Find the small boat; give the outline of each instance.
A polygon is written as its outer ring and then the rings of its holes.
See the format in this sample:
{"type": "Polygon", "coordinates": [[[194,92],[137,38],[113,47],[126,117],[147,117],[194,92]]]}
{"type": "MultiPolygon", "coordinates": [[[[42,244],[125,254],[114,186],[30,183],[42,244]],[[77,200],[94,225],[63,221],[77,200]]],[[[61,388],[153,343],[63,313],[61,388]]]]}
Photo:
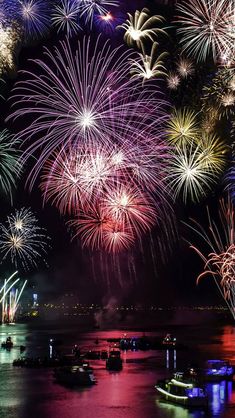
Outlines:
{"type": "Polygon", "coordinates": [[[172,335],[168,333],[163,339],[162,341],[162,345],[167,347],[167,348],[171,347],[175,347],[177,343],[176,337],[170,336],[172,335]]]}
{"type": "Polygon", "coordinates": [[[85,355],[84,357],[87,359],[92,360],[99,360],[101,358],[101,354],[100,351],[93,350],[89,350],[85,355]]]}
{"type": "Polygon", "coordinates": [[[112,371],[118,371],[122,370],[122,363],[121,352],[118,350],[111,350],[108,357],[106,361],[106,369],[112,371]]]}
{"type": "Polygon", "coordinates": [[[8,337],[7,338],[5,342],[2,342],[1,347],[7,349],[11,349],[13,347],[13,343],[10,336],[8,337]]]}
{"type": "Polygon", "coordinates": [[[203,388],[198,386],[196,382],[188,380],[184,377],[184,373],[177,372],[171,380],[167,379],[159,382],[155,387],[160,395],[160,397],[168,402],[173,403],[179,404],[183,405],[187,407],[197,407],[206,408],[208,405],[208,398],[206,393],[203,388]]]}
{"type": "Polygon", "coordinates": [[[68,367],[64,367],[58,368],[54,370],[54,376],[58,383],[71,386],[91,386],[93,385],[97,382],[93,373],[93,369],[87,364],[82,364],[84,365],[80,365],[68,367]]]}
{"type": "Polygon", "coordinates": [[[100,356],[100,357],[102,360],[106,360],[108,358],[108,354],[107,350],[102,350],[100,356]]]}
{"type": "Polygon", "coordinates": [[[226,361],[222,360],[208,360],[206,364],[206,367],[204,371],[204,377],[206,381],[215,381],[228,380],[232,380],[233,378],[234,370],[230,363],[226,361]]]}

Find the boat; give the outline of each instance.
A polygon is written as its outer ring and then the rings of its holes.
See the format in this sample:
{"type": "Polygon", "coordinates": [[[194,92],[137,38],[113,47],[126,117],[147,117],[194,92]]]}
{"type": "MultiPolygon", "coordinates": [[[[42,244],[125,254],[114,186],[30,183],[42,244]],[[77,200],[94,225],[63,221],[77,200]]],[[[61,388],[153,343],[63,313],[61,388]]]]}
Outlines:
{"type": "Polygon", "coordinates": [[[100,357],[102,360],[106,360],[108,358],[108,354],[107,350],[102,350],[100,356],[100,357]]]}
{"type": "Polygon", "coordinates": [[[206,381],[213,381],[232,380],[233,378],[234,370],[230,363],[226,361],[222,360],[208,360],[206,363],[206,367],[204,371],[204,377],[206,381]]]}
{"type": "Polygon", "coordinates": [[[122,363],[121,352],[118,350],[111,350],[108,357],[106,361],[106,369],[112,371],[118,371],[122,370],[122,363]]]}
{"type": "Polygon", "coordinates": [[[2,342],[1,347],[7,349],[11,349],[13,347],[13,343],[10,336],[8,337],[7,337],[6,341],[2,342]]]}
{"type": "Polygon", "coordinates": [[[168,348],[171,347],[175,348],[177,343],[176,337],[170,336],[172,335],[168,333],[163,339],[162,341],[162,345],[168,348]]]}
{"type": "Polygon", "coordinates": [[[185,378],[184,373],[178,372],[174,374],[172,379],[166,379],[162,381],[159,381],[155,387],[160,395],[160,398],[165,400],[171,403],[183,405],[187,407],[197,407],[206,408],[208,405],[208,398],[204,388],[198,386],[197,382],[185,378]]]}
{"type": "Polygon", "coordinates": [[[87,359],[92,360],[99,360],[101,358],[101,354],[100,351],[94,350],[90,350],[86,353],[85,353],[84,357],[87,359]]]}
{"type": "Polygon", "coordinates": [[[57,382],[65,385],[74,386],[91,386],[93,385],[97,382],[93,373],[93,369],[91,367],[90,368],[88,363],[82,365],[61,367],[54,370],[54,376],[57,382]]]}

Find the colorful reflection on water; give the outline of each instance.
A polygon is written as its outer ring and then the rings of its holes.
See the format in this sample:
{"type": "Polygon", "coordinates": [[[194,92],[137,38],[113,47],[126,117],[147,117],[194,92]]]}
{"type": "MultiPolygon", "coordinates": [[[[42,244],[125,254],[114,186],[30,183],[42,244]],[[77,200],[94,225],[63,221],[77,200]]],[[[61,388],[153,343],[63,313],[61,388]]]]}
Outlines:
{"type": "MultiPolygon", "coordinates": [[[[50,339],[55,338],[62,343],[59,348],[64,352],[71,352],[71,348],[74,343],[79,343],[82,347],[97,349],[108,349],[107,338],[117,338],[122,336],[123,330],[79,332],[76,325],[71,325],[65,327],[58,325],[43,326],[32,330],[29,326],[21,324],[13,326],[0,326],[0,341],[4,341],[10,334],[14,343],[14,348],[9,351],[0,349],[0,418],[7,418],[144,418],[192,418],[213,417],[234,418],[235,414],[235,389],[232,382],[208,383],[206,387],[210,400],[209,411],[195,410],[190,411],[180,406],[166,403],[159,401],[154,385],[160,379],[170,376],[174,370],[181,370],[193,362],[202,363],[205,359],[220,358],[230,360],[235,363],[235,337],[234,328],[228,326],[215,329],[195,326],[180,328],[174,331],[182,342],[188,345],[190,349],[181,351],[171,350],[128,351],[123,353],[124,367],[121,373],[108,372],[105,368],[105,360],[96,360],[90,362],[94,369],[98,384],[94,387],[86,389],[69,389],[55,383],[53,379],[52,370],[30,369],[20,369],[12,367],[12,360],[20,356],[19,346],[26,345],[26,355],[50,355],[50,339]]],[[[129,335],[141,336],[142,333],[128,331],[129,335]]],[[[161,333],[152,332],[147,335],[161,335],[161,333]]]]}

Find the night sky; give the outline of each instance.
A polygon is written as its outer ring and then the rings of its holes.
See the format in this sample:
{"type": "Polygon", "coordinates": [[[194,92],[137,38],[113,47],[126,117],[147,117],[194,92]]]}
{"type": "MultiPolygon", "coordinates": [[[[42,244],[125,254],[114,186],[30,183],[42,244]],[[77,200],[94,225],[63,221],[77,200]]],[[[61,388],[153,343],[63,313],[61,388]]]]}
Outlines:
{"type": "MultiPolygon", "coordinates": [[[[174,206],[174,216],[176,233],[167,239],[157,226],[151,233],[154,250],[154,258],[149,235],[144,236],[142,241],[143,249],[133,248],[117,257],[122,269],[121,282],[112,272],[108,272],[112,256],[82,248],[79,239],[71,241],[71,235],[66,226],[66,217],[61,217],[57,209],[48,203],[44,204],[37,181],[31,193],[26,184],[26,179],[31,163],[28,163],[13,195],[13,208],[30,207],[38,217],[41,226],[46,228],[51,239],[51,248],[48,253],[47,259],[48,267],[39,262],[38,269],[32,269],[28,272],[20,271],[21,277],[29,279],[29,289],[34,287],[40,295],[41,300],[55,300],[65,293],[70,292],[75,293],[81,302],[105,303],[113,296],[119,303],[135,303],[163,305],[208,305],[222,302],[213,283],[213,278],[207,277],[196,287],[196,278],[203,267],[203,263],[182,238],[188,238],[189,232],[181,221],[188,221],[189,217],[196,218],[206,225],[206,213],[205,209],[207,204],[212,208],[217,208],[218,197],[222,194],[222,185],[217,185],[209,195],[207,199],[198,204],[189,203],[185,205],[178,200],[174,206]],[[128,258],[135,267],[135,274],[130,275],[128,258]],[[164,261],[160,255],[159,245],[164,244],[166,248],[164,252],[164,261]],[[91,267],[93,262],[93,272],[91,267]]],[[[172,65],[173,57],[177,57],[178,47],[175,36],[175,30],[171,27],[175,12],[172,5],[165,5],[160,1],[124,1],[121,7],[123,14],[127,11],[132,12],[147,6],[152,14],[156,13],[162,15],[166,18],[165,26],[169,26],[169,38],[161,37],[161,48],[169,52],[168,65],[172,65]]],[[[17,65],[17,70],[32,69],[32,63],[28,59],[43,58],[43,46],[50,48],[64,38],[63,34],[57,34],[55,30],[44,38],[28,46],[21,47],[18,52],[17,65]]],[[[180,106],[189,104],[201,87],[202,80],[214,74],[213,64],[209,63],[206,68],[198,66],[194,80],[189,82],[180,92],[173,94],[166,93],[172,105],[180,106]]],[[[16,132],[20,125],[11,122],[5,123],[5,118],[9,114],[11,103],[11,90],[16,80],[22,76],[15,72],[4,76],[6,84],[3,88],[3,93],[5,100],[1,100],[1,128],[7,127],[12,133],[16,132]]],[[[2,193],[0,209],[0,218],[3,222],[12,210],[11,202],[2,193]]],[[[115,31],[111,40],[113,47],[122,43],[123,31],[115,31]]],[[[7,271],[12,272],[12,263],[4,261],[0,266],[0,272],[2,277],[7,271]]],[[[100,31],[93,27],[91,35],[95,38],[100,31]]],[[[77,41],[75,36],[72,41],[75,46],[77,41]]],[[[161,88],[166,89],[164,83],[161,88]]]]}

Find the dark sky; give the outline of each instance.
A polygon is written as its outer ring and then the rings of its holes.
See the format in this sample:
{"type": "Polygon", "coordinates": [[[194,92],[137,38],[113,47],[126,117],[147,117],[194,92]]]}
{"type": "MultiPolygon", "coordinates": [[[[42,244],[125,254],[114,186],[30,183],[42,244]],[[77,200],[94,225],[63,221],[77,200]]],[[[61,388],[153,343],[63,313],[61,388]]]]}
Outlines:
{"type": "MultiPolygon", "coordinates": [[[[159,236],[159,228],[152,232],[151,245],[149,236],[143,238],[143,252],[138,249],[131,250],[129,254],[122,254],[114,260],[112,256],[96,253],[81,249],[79,242],[70,242],[70,235],[62,218],[56,209],[48,204],[43,207],[41,195],[36,184],[34,190],[30,193],[25,185],[26,173],[18,184],[18,188],[14,196],[14,207],[31,207],[38,217],[41,225],[46,227],[51,238],[51,249],[48,255],[48,269],[40,265],[38,271],[21,272],[22,277],[29,277],[29,287],[35,285],[44,300],[49,300],[57,297],[62,293],[70,291],[75,292],[80,300],[84,302],[101,302],[110,297],[115,297],[119,302],[167,304],[210,304],[219,301],[215,287],[210,278],[206,279],[197,287],[195,283],[197,275],[200,271],[202,264],[181,237],[186,233],[180,220],[187,220],[189,215],[198,216],[205,222],[205,202],[198,206],[190,205],[186,207],[178,204],[175,210],[179,235],[175,242],[168,243],[172,249],[166,249],[166,262],[162,262],[157,241],[165,245],[166,239],[163,234],[159,236]],[[118,268],[122,271],[117,273],[118,268]]],[[[50,47],[58,42],[58,35],[52,33],[49,37],[30,47],[21,48],[18,58],[18,70],[30,68],[29,58],[42,57],[43,45],[50,47]]],[[[125,1],[126,10],[132,12],[136,9],[147,6],[154,12],[169,17],[166,24],[170,24],[170,16],[173,16],[171,7],[159,5],[157,1],[125,1]]],[[[12,209],[10,204],[5,197],[1,195],[0,216],[3,221],[12,209]]],[[[1,126],[6,127],[4,120],[9,111],[10,101],[1,101],[1,126]]],[[[5,94],[6,100],[10,95],[10,91],[18,76],[14,74],[6,79],[5,94]]],[[[7,270],[11,271],[11,265],[4,262],[0,267],[1,275],[7,270]]],[[[174,51],[175,41],[167,39],[165,44],[174,51]]],[[[212,205],[216,205],[217,196],[210,196],[208,202],[212,205]]],[[[115,34],[114,44],[119,44],[122,34],[115,34]]],[[[174,98],[180,104],[185,98],[181,96],[174,98]]],[[[14,132],[15,126],[8,122],[7,127],[14,132]]]]}

